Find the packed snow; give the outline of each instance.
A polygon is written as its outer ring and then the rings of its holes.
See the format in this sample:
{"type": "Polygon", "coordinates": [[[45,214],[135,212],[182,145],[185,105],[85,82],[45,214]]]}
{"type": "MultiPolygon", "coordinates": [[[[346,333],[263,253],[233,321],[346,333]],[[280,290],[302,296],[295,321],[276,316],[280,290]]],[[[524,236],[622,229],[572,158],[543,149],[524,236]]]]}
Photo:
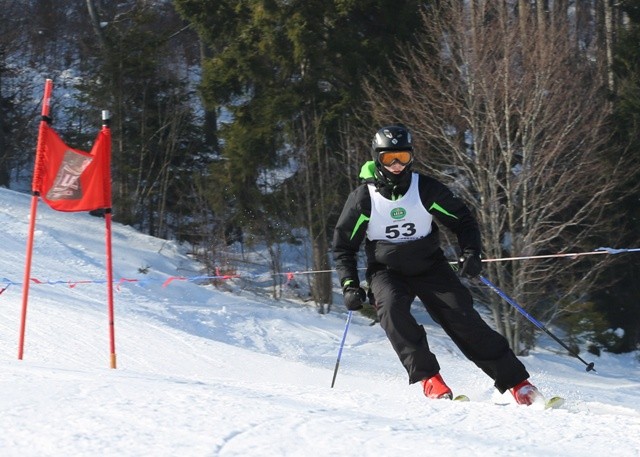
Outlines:
{"type": "MultiPolygon", "coordinates": [[[[105,277],[105,220],[82,213],[58,213],[38,204],[31,276],[28,306],[23,360],[17,358],[31,196],[0,189],[0,346],[0,456],[353,456],[364,457],[437,455],[442,456],[640,456],[640,364],[637,354],[580,355],[595,364],[597,373],[586,372],[583,364],[543,337],[535,351],[522,359],[542,393],[566,397],[564,408],[552,410],[516,405],[509,394],[500,395],[482,372],[464,358],[439,327],[430,320],[418,302],[414,306],[416,318],[426,327],[432,349],[440,359],[443,377],[456,393],[464,393],[472,399],[469,403],[425,399],[418,385],[410,385],[380,326],[356,312],[349,325],[334,387],[331,383],[348,316],[336,292],[336,303],[329,314],[319,314],[313,305],[291,296],[276,300],[236,279],[217,287],[192,280],[203,273],[179,244],[146,236],[126,226],[113,224],[113,239],[116,369],[111,369],[105,277]]],[[[269,274],[252,268],[237,270],[240,275],[269,274]]]]}

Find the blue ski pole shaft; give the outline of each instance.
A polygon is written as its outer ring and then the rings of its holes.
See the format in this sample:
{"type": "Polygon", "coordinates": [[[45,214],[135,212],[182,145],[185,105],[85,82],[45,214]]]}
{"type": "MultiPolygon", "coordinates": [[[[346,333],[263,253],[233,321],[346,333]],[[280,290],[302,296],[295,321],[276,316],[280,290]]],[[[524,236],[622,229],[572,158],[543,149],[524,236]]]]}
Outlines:
{"type": "Polygon", "coordinates": [[[332,389],[334,386],[341,358],[342,352],[346,338],[346,337],[352,316],[352,311],[349,311],[348,314],[346,323],[341,343],[339,349],[337,359],[334,370],[331,386],[332,389]]]}
{"type": "Polygon", "coordinates": [[[557,342],[563,347],[572,355],[586,365],[586,371],[596,371],[593,362],[587,362],[583,359],[563,342],[546,328],[544,325],[532,316],[525,310],[521,306],[485,277],[479,276],[480,280],[491,289],[495,292],[541,330],[543,331],[557,342]]]}

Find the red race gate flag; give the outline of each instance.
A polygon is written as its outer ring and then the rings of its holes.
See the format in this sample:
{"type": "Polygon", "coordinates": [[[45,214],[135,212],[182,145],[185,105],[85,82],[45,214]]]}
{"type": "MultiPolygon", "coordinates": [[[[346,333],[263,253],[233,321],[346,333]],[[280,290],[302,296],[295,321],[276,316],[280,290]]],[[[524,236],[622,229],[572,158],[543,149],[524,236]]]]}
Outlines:
{"type": "Polygon", "coordinates": [[[48,125],[43,123],[40,177],[35,189],[39,192],[41,198],[52,208],[59,211],[74,212],[111,208],[110,178],[110,165],[111,137],[109,128],[103,128],[98,135],[90,153],[68,147],[55,131],[48,125]]]}
{"type": "Polygon", "coordinates": [[[113,280],[111,230],[111,181],[110,173],[111,151],[111,135],[109,127],[109,111],[102,111],[103,126],[90,153],[68,147],[50,126],[49,112],[53,81],[46,79],[42,108],[42,117],[39,128],[33,179],[32,184],[32,195],[23,287],[22,306],[18,350],[18,360],[23,358],[29,288],[37,205],[39,197],[45,200],[53,209],[61,211],[89,211],[97,209],[104,209],[106,234],[107,280],[110,349],[111,368],[116,368],[113,293],[113,280]]]}

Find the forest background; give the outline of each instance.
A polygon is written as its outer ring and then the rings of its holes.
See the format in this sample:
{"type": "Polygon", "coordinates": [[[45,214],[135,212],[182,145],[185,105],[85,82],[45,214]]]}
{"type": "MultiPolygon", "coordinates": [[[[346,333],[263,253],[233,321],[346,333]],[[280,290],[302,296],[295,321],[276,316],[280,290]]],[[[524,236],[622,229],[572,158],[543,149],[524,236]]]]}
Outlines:
{"type": "MultiPolygon", "coordinates": [[[[440,0],[232,0],[0,0],[0,186],[28,192],[34,158],[40,99],[45,77],[54,79],[53,126],[71,146],[88,149],[99,128],[101,109],[112,112],[114,219],[154,236],[188,242],[211,273],[233,273],[233,262],[226,247],[237,242],[244,251],[258,245],[268,247],[275,299],[282,293],[282,243],[296,243],[308,246],[308,293],[320,312],[330,312],[334,287],[330,251],[332,230],[347,194],[357,185],[360,166],[369,159],[371,135],[381,126],[401,121],[415,133],[415,169],[430,173],[453,188],[475,212],[482,229],[486,259],[591,251],[600,247],[638,248],[640,133],[640,0],[440,0]]],[[[630,352],[640,346],[640,261],[632,253],[486,263],[485,274],[543,322],[557,325],[577,347],[586,342],[590,351],[630,352]]],[[[486,304],[495,325],[522,355],[536,343],[532,326],[488,290],[470,281],[477,303],[486,304]]],[[[444,233],[446,253],[453,261],[457,255],[454,238],[444,233]]]]}

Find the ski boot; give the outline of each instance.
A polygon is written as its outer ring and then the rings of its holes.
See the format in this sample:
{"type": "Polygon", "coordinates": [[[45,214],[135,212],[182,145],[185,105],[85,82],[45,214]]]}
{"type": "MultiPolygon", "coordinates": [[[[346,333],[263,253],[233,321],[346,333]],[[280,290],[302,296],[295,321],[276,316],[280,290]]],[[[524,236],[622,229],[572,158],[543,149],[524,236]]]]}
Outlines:
{"type": "Polygon", "coordinates": [[[432,399],[452,399],[453,397],[451,389],[446,385],[440,374],[436,374],[436,375],[430,378],[423,379],[421,383],[423,387],[423,391],[425,396],[432,399]]]}
{"type": "Polygon", "coordinates": [[[526,405],[528,406],[539,400],[545,401],[544,399],[536,387],[527,380],[525,380],[510,389],[510,391],[514,397],[517,404],[522,405],[526,405]]]}

